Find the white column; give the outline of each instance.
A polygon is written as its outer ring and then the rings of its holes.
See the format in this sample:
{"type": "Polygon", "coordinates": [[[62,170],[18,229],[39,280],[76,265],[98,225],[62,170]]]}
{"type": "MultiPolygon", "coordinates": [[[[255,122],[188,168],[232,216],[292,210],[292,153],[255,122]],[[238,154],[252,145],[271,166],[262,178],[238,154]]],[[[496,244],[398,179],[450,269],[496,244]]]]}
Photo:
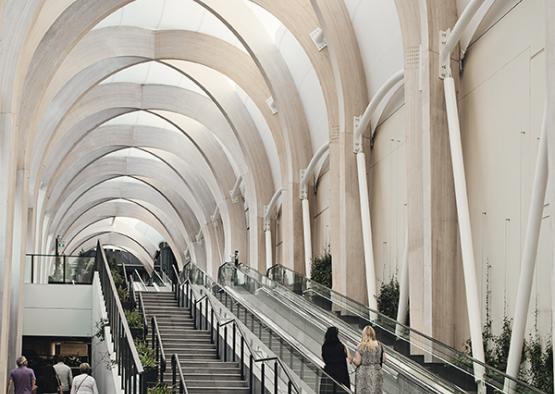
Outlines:
{"type": "Polygon", "coordinates": [[[305,266],[305,276],[310,279],[311,275],[312,249],[311,230],[310,211],[308,198],[303,198],[302,201],[303,225],[304,246],[305,266]]]}
{"type": "MultiPolygon", "coordinates": [[[[444,90],[446,105],[452,166],[461,246],[465,287],[469,320],[470,333],[472,345],[472,357],[484,363],[484,352],[481,327],[481,316],[472,238],[470,216],[468,201],[462,148],[455,85],[453,78],[449,76],[444,79],[444,90]]],[[[478,382],[483,380],[484,368],[480,365],[474,364],[475,377],[478,382]]]]}
{"type": "MultiPolygon", "coordinates": [[[[402,324],[406,324],[407,316],[408,312],[409,298],[409,278],[408,255],[408,224],[405,231],[404,247],[401,264],[402,262],[399,280],[399,285],[400,289],[399,294],[399,300],[397,316],[397,321],[402,324]]],[[[396,325],[396,335],[400,336],[403,330],[401,325],[396,325]]]]}
{"type": "Polygon", "coordinates": [[[271,234],[270,225],[269,223],[265,223],[264,228],[265,238],[265,242],[266,264],[266,269],[268,269],[273,266],[272,257],[272,238],[271,234]]]}
{"type": "MultiPolygon", "coordinates": [[[[546,114],[544,109],[541,134],[536,162],[525,241],[524,242],[516,301],[511,340],[507,366],[506,375],[517,378],[521,360],[521,356],[526,327],[537,252],[539,238],[547,185],[548,168],[548,162],[546,134],[546,114]]],[[[511,389],[509,380],[505,380],[505,391],[507,392],[511,389]]]]}
{"type": "Polygon", "coordinates": [[[376,298],[376,281],[374,259],[372,239],[371,221],[370,212],[368,190],[367,184],[366,163],[364,152],[360,151],[356,153],[358,179],[362,228],[363,245],[365,261],[365,268],[367,288],[368,298],[368,304],[371,309],[377,309],[376,298]]]}

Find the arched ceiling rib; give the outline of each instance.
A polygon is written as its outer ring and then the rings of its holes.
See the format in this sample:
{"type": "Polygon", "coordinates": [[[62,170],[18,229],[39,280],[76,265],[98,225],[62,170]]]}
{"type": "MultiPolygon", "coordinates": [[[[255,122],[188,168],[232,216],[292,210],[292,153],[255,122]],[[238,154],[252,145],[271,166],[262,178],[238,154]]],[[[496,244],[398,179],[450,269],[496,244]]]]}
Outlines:
{"type": "Polygon", "coordinates": [[[161,235],[164,240],[168,243],[176,258],[178,265],[181,267],[185,258],[184,252],[186,248],[185,239],[178,238],[178,232],[171,232],[172,229],[169,223],[166,225],[167,218],[158,216],[144,205],[128,200],[109,200],[93,206],[80,214],[75,221],[64,227],[59,227],[56,233],[61,235],[64,240],[69,244],[79,233],[91,223],[100,218],[121,217],[127,217],[136,219],[141,221],[152,228],[161,235]]]}

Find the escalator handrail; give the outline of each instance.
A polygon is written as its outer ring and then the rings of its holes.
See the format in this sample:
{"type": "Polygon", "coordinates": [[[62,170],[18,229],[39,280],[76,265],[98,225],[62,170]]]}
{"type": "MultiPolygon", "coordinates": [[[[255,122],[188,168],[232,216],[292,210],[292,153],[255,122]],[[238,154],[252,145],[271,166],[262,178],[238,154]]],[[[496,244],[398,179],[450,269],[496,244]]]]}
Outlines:
{"type": "MultiPolygon", "coordinates": [[[[307,361],[314,365],[315,368],[320,372],[322,376],[326,376],[339,387],[346,391],[344,392],[352,393],[351,389],[342,384],[338,382],[320,367],[315,361],[311,360],[311,357],[307,356],[305,351],[301,349],[288,338],[284,338],[282,334],[277,333],[266,324],[263,324],[270,330],[275,333],[276,336],[282,337],[287,344],[307,361]]],[[[212,280],[213,283],[218,286],[219,290],[223,291],[230,297],[238,303],[239,303],[254,316],[260,321],[258,322],[264,322],[264,319],[255,311],[247,305],[237,300],[236,296],[231,293],[223,286],[219,283],[212,280]]],[[[225,267],[228,264],[234,267],[236,266],[232,263],[228,263],[227,262],[218,267],[218,278],[220,277],[221,269],[225,267]]],[[[194,264],[193,266],[201,272],[207,277],[210,278],[204,271],[194,264]]]]}
{"type": "MultiPolygon", "coordinates": [[[[252,347],[252,345],[247,339],[248,337],[237,319],[233,318],[222,322],[222,319],[219,315],[218,310],[215,306],[212,300],[212,296],[207,288],[206,294],[198,299],[193,301],[193,305],[205,298],[210,305],[211,308],[214,313],[218,327],[222,327],[232,323],[238,330],[241,336],[245,339],[244,343],[246,344],[247,349],[252,356],[255,363],[269,361],[269,358],[257,358],[256,353],[252,347]]],[[[280,365],[289,380],[295,389],[296,393],[300,394],[302,392],[295,381],[290,375],[289,371],[278,357],[275,357],[275,361],[280,365]]],[[[217,283],[212,281],[212,284],[218,285],[218,290],[224,291],[232,297],[232,295],[230,294],[217,283]]],[[[211,280],[206,273],[199,268],[196,267],[205,277],[211,280]]],[[[188,277],[185,282],[191,284],[191,291],[194,292],[194,288],[192,287],[192,283],[188,277]]]]}
{"type": "MultiPolygon", "coordinates": [[[[276,264],[266,270],[266,278],[281,286],[285,287],[268,276],[271,271],[277,268],[283,269],[292,273],[302,278],[311,284],[313,283],[329,292],[347,300],[390,322],[390,323],[401,326],[405,330],[415,334],[435,344],[447,349],[455,357],[460,360],[465,360],[460,364],[465,363],[470,369],[472,364],[476,364],[493,373],[504,380],[508,380],[535,393],[542,393],[541,391],[527,384],[527,383],[510,376],[505,373],[450,346],[419,331],[414,329],[364,305],[357,301],[347,296],[341,294],[294,271],[280,264],[276,264]]],[[[458,365],[445,361],[447,363],[465,373],[473,375],[473,373],[458,365]]],[[[312,288],[309,288],[302,292],[314,292],[323,298],[333,302],[330,297],[328,298],[312,288]]],[[[259,273],[250,267],[241,264],[240,268],[244,268],[251,272],[259,273]]],[[[357,313],[357,311],[349,311],[364,319],[369,319],[357,313]]],[[[484,379],[487,381],[487,371],[484,379]]],[[[398,335],[393,332],[398,338],[398,335]]]]}

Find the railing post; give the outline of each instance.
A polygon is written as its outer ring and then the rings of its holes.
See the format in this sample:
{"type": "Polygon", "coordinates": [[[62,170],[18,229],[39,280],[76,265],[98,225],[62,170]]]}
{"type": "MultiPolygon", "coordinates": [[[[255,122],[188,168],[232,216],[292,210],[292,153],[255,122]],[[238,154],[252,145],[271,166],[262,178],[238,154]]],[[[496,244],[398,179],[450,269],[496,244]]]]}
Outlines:
{"type": "Polygon", "coordinates": [[[274,363],[274,393],[277,394],[278,394],[279,390],[278,391],[279,385],[278,372],[278,363],[276,360],[274,363]]]}
{"type": "Polygon", "coordinates": [[[244,377],[244,338],[245,337],[241,336],[241,341],[240,348],[241,353],[240,360],[241,378],[243,381],[244,377]]]}
{"type": "Polygon", "coordinates": [[[213,345],[214,342],[213,334],[214,324],[214,311],[215,310],[211,309],[211,314],[210,331],[210,340],[213,345]]]}
{"type": "Polygon", "coordinates": [[[227,337],[228,339],[227,332],[227,325],[225,325],[224,328],[224,362],[228,361],[227,360],[227,337]]]}
{"type": "Polygon", "coordinates": [[[235,362],[236,360],[236,323],[234,320],[233,325],[233,331],[232,338],[233,342],[232,347],[232,361],[235,362]]]}
{"type": "Polygon", "coordinates": [[[171,364],[172,362],[172,393],[175,393],[175,389],[177,381],[176,380],[176,358],[175,353],[172,357],[171,364]]]}
{"type": "Polygon", "coordinates": [[[205,317],[204,315],[205,321],[205,328],[208,329],[208,303],[209,303],[208,299],[208,295],[206,295],[205,306],[205,317]]]}
{"type": "Polygon", "coordinates": [[[220,327],[219,323],[215,326],[217,327],[216,338],[216,355],[218,359],[220,356],[220,334],[219,336],[220,331],[220,327]]]}
{"type": "Polygon", "coordinates": [[[253,356],[251,353],[249,356],[249,384],[250,392],[251,394],[254,393],[254,386],[253,388],[254,383],[253,376],[254,376],[253,367],[253,356]]]}
{"type": "Polygon", "coordinates": [[[63,279],[62,283],[66,284],[66,257],[64,254],[62,257],[63,275],[63,279]]]}
{"type": "Polygon", "coordinates": [[[261,365],[261,393],[264,393],[265,391],[265,362],[262,362],[261,365]]]}

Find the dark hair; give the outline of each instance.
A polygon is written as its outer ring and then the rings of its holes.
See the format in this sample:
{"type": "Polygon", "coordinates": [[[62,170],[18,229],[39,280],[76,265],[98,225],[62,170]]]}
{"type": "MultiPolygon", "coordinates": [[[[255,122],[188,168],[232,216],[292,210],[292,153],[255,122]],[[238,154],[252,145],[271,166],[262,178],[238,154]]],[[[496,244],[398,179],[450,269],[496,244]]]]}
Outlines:
{"type": "Polygon", "coordinates": [[[324,343],[326,344],[333,343],[339,343],[340,341],[338,337],[339,332],[337,327],[333,326],[328,328],[325,334],[325,339],[324,343]]]}

